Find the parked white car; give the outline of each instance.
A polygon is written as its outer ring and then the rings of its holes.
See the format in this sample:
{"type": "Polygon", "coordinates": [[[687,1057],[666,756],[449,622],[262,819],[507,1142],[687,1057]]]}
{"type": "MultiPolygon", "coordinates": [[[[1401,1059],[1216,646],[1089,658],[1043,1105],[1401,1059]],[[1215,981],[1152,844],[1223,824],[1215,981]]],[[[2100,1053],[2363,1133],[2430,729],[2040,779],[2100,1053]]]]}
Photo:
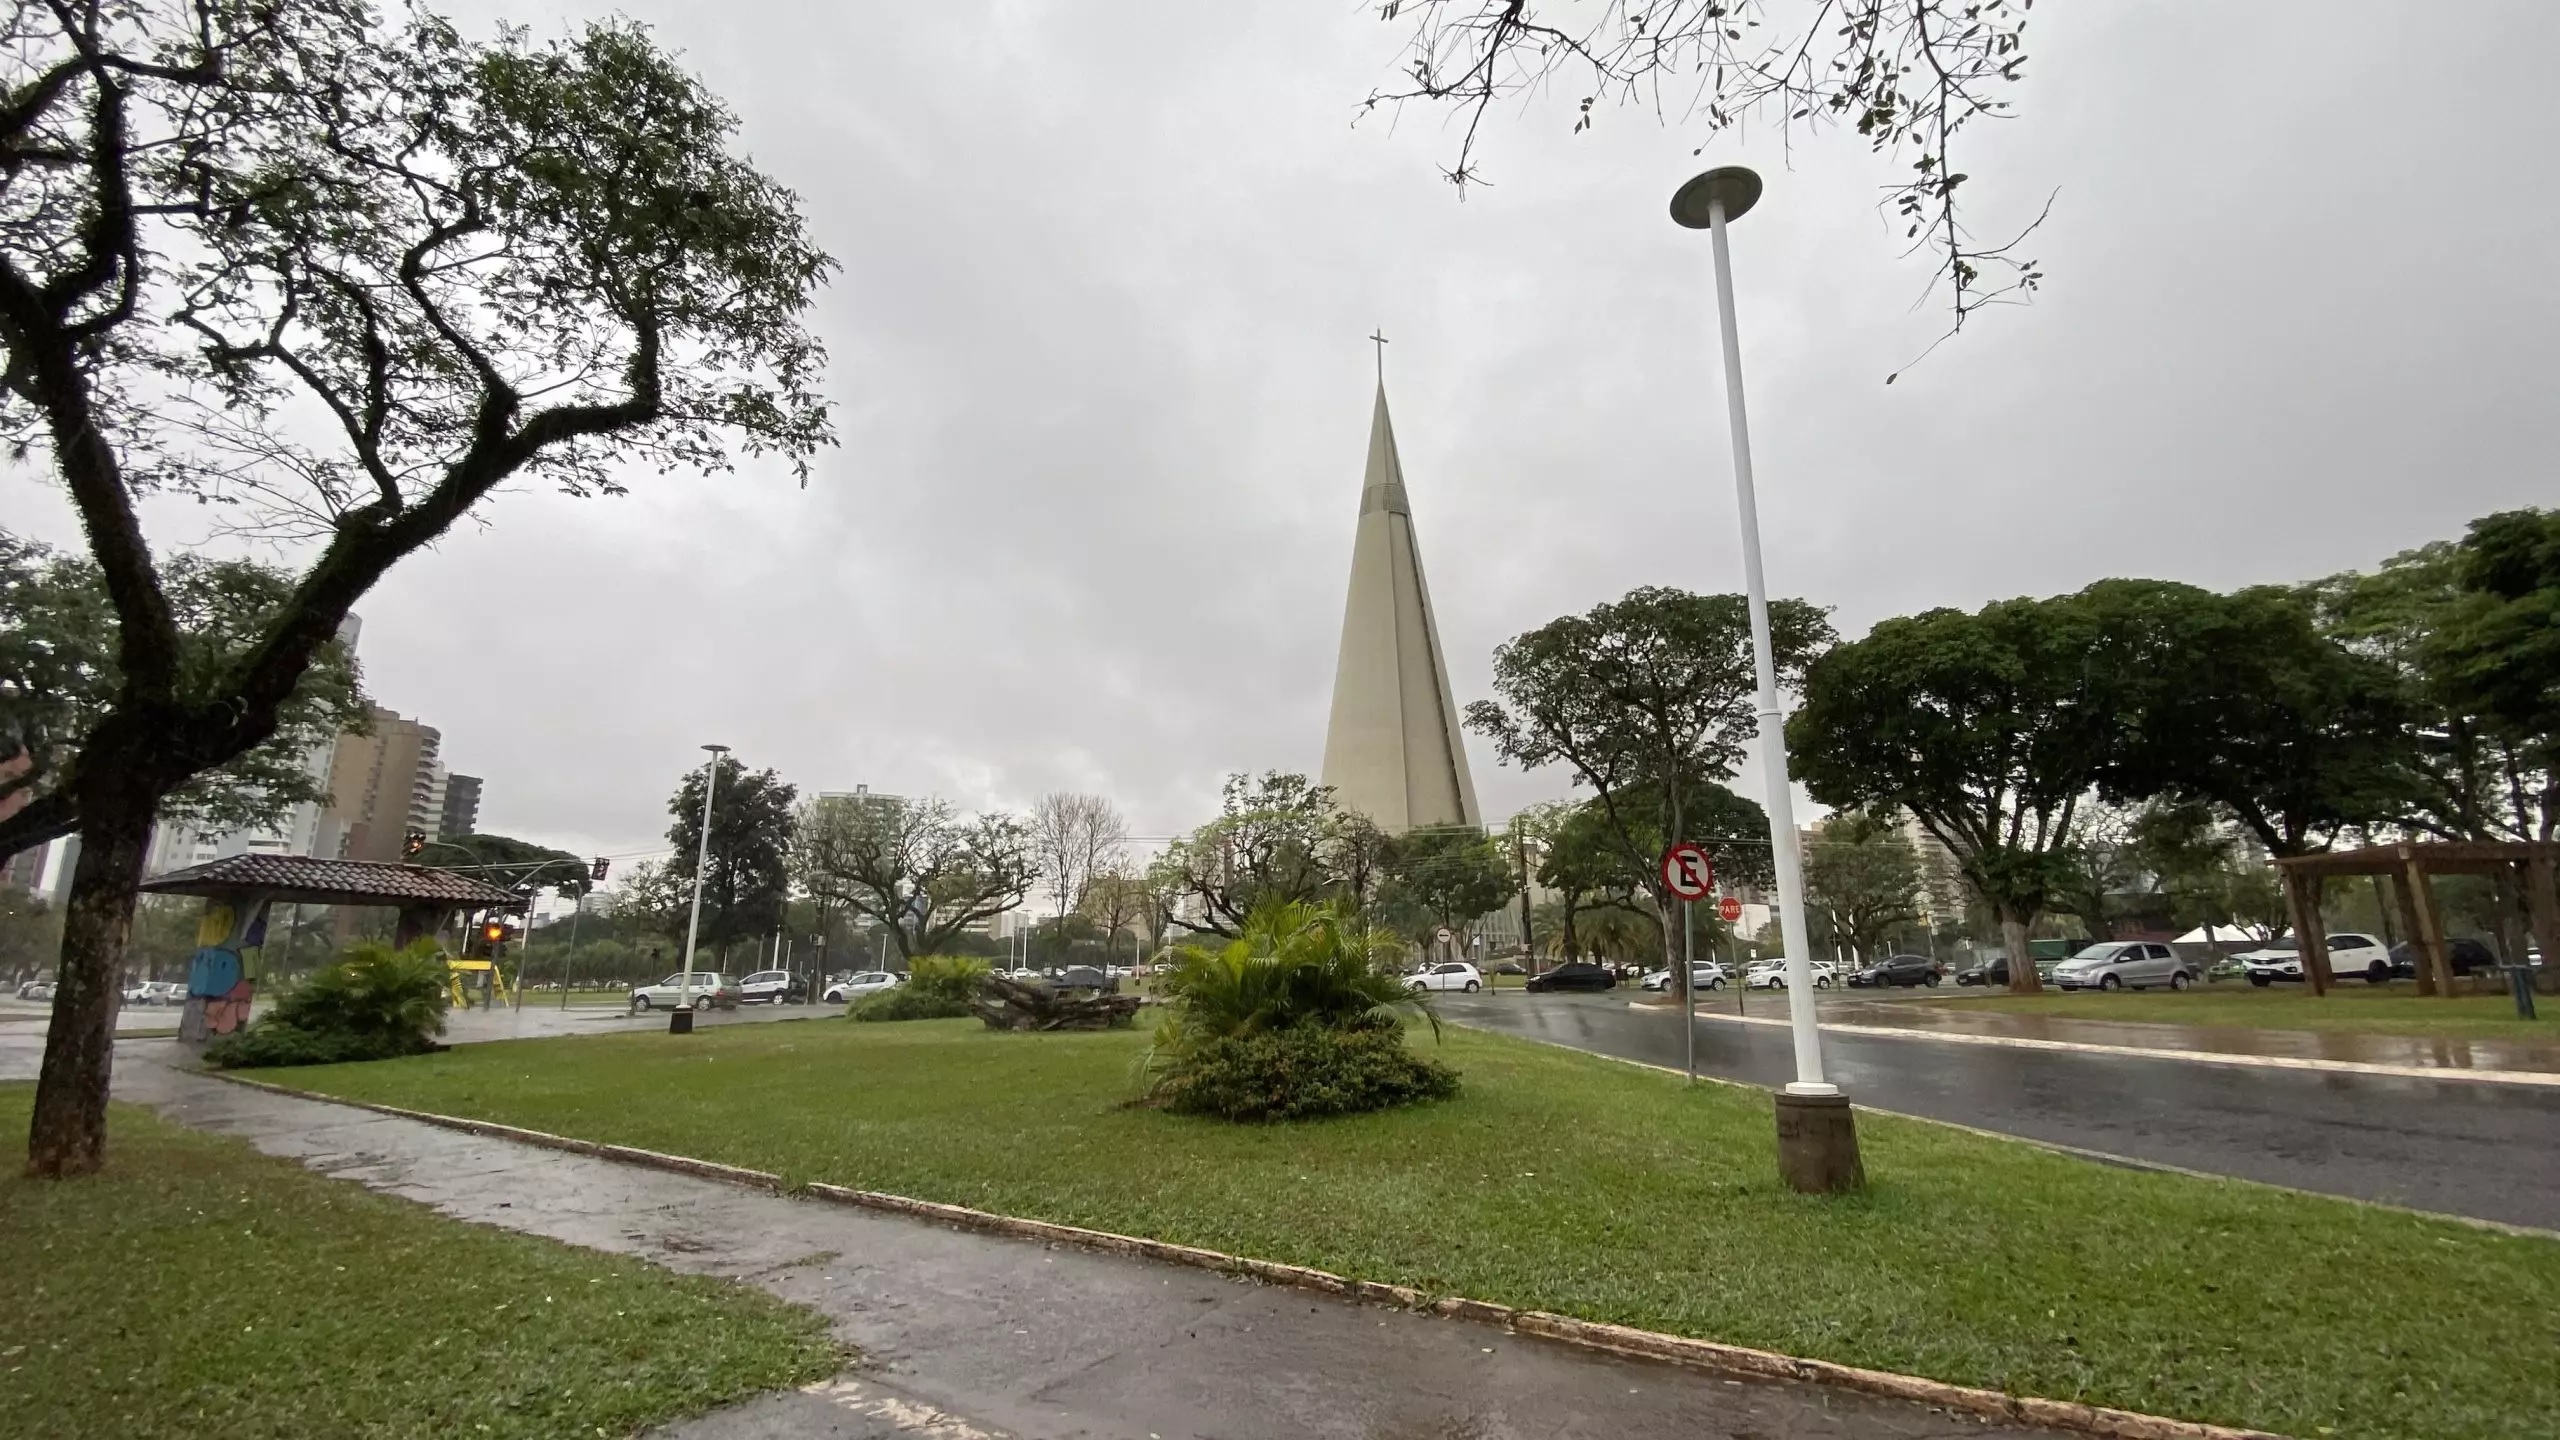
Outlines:
{"type": "MultiPolygon", "coordinates": [[[[1787,961],[1783,958],[1770,958],[1754,963],[1746,973],[1744,982],[1746,989],[1768,989],[1783,990],[1787,988],[1787,961]]],[[[1813,986],[1817,989],[1832,988],[1837,982],[1837,968],[1828,962],[1812,962],[1813,986]]]]}
{"type": "Polygon", "coordinates": [[[823,992],[824,1001],[832,1004],[849,1003],[893,988],[902,983],[902,977],[889,971],[859,972],[830,983],[823,992]]]}
{"type": "MultiPolygon", "coordinates": [[[[1730,979],[1730,973],[1718,962],[1695,961],[1691,967],[1691,984],[1693,991],[1722,989],[1730,979]]],[[[1658,991],[1669,989],[1674,973],[1667,968],[1648,973],[1641,981],[1642,988],[1658,991]]]]}
{"type": "Polygon", "coordinates": [[[1465,962],[1447,962],[1425,967],[1407,976],[1407,986],[1416,991],[1459,991],[1473,993],[1483,988],[1483,978],[1475,966],[1465,962]]]}
{"type": "MultiPolygon", "coordinates": [[[[2340,980],[2362,977],[2374,984],[2386,983],[2391,977],[2390,952],[2373,936],[2360,933],[2340,933],[2327,936],[2331,975],[2340,980]]],[[[2278,981],[2301,982],[2304,978],[2300,953],[2293,941],[2283,941],[2239,956],[2252,986],[2264,987],[2278,981]]]]}
{"type": "Polygon", "coordinates": [[[714,972],[693,972],[689,978],[681,971],[654,984],[634,987],[630,993],[630,1005],[636,1011],[664,1008],[673,1009],[689,1004],[696,1011],[706,1011],[716,1007],[734,1009],[739,1001],[738,983],[734,977],[714,972]]]}
{"type": "Polygon", "coordinates": [[[2139,989],[2162,986],[2183,991],[2197,978],[2194,972],[2166,943],[2126,941],[2091,943],[2063,960],[2053,971],[2054,983],[2063,990],[2095,989],[2102,990],[2139,989]]]}

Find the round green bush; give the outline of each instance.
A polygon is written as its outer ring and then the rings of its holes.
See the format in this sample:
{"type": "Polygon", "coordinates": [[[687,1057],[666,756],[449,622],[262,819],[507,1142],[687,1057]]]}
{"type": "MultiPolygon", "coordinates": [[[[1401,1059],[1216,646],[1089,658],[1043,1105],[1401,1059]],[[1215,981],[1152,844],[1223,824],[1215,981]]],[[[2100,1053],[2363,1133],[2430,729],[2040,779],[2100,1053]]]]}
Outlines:
{"type": "Polygon", "coordinates": [[[1155,1091],[1157,1102],[1176,1113],[1209,1115],[1233,1121],[1296,1120],[1380,1110],[1455,1095],[1459,1075],[1444,1064],[1416,1055],[1406,1045],[1400,1024],[1356,1023],[1344,1025],[1303,1025],[1211,1040],[1197,1046],[1163,1072],[1155,1091]]]}
{"type": "Polygon", "coordinates": [[[346,958],[313,974],[264,1016],[207,1047],[204,1060],[223,1069],[339,1063],[400,1057],[437,1050],[447,1004],[447,969],[432,940],[422,940],[405,951],[368,941],[351,948],[346,958]]]}
{"type": "Polygon", "coordinates": [[[864,997],[847,1008],[848,1018],[858,1021],[897,1021],[927,1019],[961,1018],[972,1014],[965,1002],[911,982],[864,997]]]}

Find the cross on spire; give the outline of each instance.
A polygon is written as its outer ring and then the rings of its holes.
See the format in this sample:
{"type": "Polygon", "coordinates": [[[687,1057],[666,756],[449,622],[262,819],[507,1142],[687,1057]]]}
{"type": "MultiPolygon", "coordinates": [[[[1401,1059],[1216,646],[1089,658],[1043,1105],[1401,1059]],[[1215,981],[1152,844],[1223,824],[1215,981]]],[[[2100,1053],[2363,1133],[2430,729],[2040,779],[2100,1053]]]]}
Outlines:
{"type": "Polygon", "coordinates": [[[1385,344],[1389,343],[1388,337],[1383,336],[1382,327],[1368,338],[1377,346],[1377,372],[1379,384],[1383,385],[1383,351],[1385,344]]]}

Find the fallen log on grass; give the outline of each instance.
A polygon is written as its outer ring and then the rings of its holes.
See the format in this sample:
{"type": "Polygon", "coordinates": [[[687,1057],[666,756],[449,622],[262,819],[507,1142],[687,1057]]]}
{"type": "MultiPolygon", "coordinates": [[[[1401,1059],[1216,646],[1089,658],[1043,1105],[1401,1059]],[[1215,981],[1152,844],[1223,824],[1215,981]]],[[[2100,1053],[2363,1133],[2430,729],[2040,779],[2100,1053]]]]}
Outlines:
{"type": "Polygon", "coordinates": [[[1099,1030],[1128,1025],[1142,1004],[1142,997],[1059,988],[1042,981],[1025,981],[994,974],[982,975],[977,992],[968,1002],[970,1008],[989,1028],[1014,1031],[1099,1030]]]}

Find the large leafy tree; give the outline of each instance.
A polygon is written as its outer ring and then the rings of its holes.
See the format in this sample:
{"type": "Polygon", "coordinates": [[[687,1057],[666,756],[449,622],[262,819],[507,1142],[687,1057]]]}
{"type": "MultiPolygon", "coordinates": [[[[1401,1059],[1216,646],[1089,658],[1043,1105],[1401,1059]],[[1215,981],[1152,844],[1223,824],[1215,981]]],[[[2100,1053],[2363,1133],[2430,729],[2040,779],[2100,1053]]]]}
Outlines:
{"type": "Polygon", "coordinates": [[[466,874],[491,885],[529,895],[548,888],[564,895],[583,895],[590,891],[590,861],[555,848],[499,834],[475,833],[427,841],[413,858],[417,863],[466,874]]]}
{"type": "MultiPolygon", "coordinates": [[[[790,860],[797,790],[769,768],[751,773],[731,755],[717,755],[718,782],[710,802],[708,865],[702,872],[699,944],[717,953],[724,969],[730,947],[771,934],[779,927],[791,886],[790,860]]],[[[689,772],[667,804],[673,822],[666,834],[672,851],[664,866],[671,880],[690,888],[702,853],[706,767],[689,772]]]]}
{"type": "Polygon", "coordinates": [[[1018,817],[996,813],[962,818],[947,801],[880,796],[822,796],[801,806],[793,837],[792,870],[800,886],[821,901],[867,918],[882,929],[904,958],[943,952],[969,927],[1021,906],[1042,878],[1031,828],[1018,817]]]}
{"type": "MultiPolygon", "coordinates": [[[[116,611],[97,564],[0,531],[0,816],[32,806],[51,823],[0,826],[0,858],[71,832],[79,827],[77,765],[80,744],[112,707],[123,686],[116,611]]],[[[216,830],[274,828],[298,805],[327,799],[324,782],[304,763],[309,752],[341,732],[366,730],[370,720],[354,657],[335,639],[316,650],[311,664],[277,711],[274,731],[266,740],[192,776],[160,798],[158,818],[216,830]]],[[[270,625],[292,594],[293,576],[262,562],[179,554],[163,567],[160,583],[178,639],[180,675],[216,674],[270,625]]]]}
{"type": "Polygon", "coordinates": [[[508,482],[614,492],[632,470],[721,469],[741,446],[801,465],[829,436],[820,349],[799,322],[831,263],[809,240],[794,198],[737,154],[733,116],[632,23],[602,23],[547,42],[513,30],[481,43],[418,11],[387,22],[357,0],[273,4],[140,0],[109,4],[15,0],[0,73],[0,429],[48,468],[71,500],[116,618],[117,687],[62,761],[70,781],[0,823],[0,852],[75,819],[84,841],[66,909],[59,991],[33,1109],[28,1169],[39,1176],[90,1172],[101,1164],[115,986],[151,825],[169,794],[270,740],[349,609],[395,564],[436,541],[508,482]],[[138,502],[153,492],[202,499],[311,555],[280,604],[220,652],[193,650],[138,502]]]}
{"type": "Polygon", "coordinates": [[[2347,829],[2381,824],[2407,812],[2416,791],[2409,753],[2416,714],[2390,668],[2321,635],[2310,606],[2289,591],[2263,586],[2225,595],[2162,582],[2104,581],[2073,598],[2089,610],[2099,648],[2092,654],[2114,674],[2109,702],[2119,740],[2103,779],[2111,794],[2131,799],[2166,793],[2202,798],[2229,813],[2273,855],[2290,856],[2328,848],[2347,829]]]}
{"type": "Polygon", "coordinates": [[[1416,921],[1412,929],[1425,934],[1442,927],[1461,932],[1481,916],[1502,906],[1517,893],[1517,883],[1508,849],[1474,827],[1420,827],[1393,838],[1387,846],[1379,897],[1380,908],[1390,915],[1402,914],[1416,921]]]}
{"type": "MultiPolygon", "coordinates": [[[[1564,764],[1578,786],[1591,789],[1604,832],[1631,874],[1641,875],[1660,912],[1668,913],[1673,898],[1661,892],[1655,862],[1665,842],[1690,835],[1689,809],[1735,774],[1757,729],[1756,684],[1747,607],[1742,595],[1702,595],[1666,587],[1640,587],[1583,615],[1563,616],[1496,649],[1492,699],[1468,706],[1467,725],[1490,738],[1503,761],[1529,769],[1564,764]]],[[[1768,605],[1773,648],[1780,682],[1791,686],[1836,638],[1822,610],[1798,599],[1778,599],[1768,605]]],[[[1687,974],[1666,926],[1664,957],[1685,989],[1687,974]]]]}
{"type": "Polygon", "coordinates": [[[1340,806],[1332,790],[1300,774],[1274,771],[1255,776],[1233,773],[1224,782],[1219,816],[1171,844],[1150,868],[1151,883],[1167,900],[1170,922],[1190,932],[1238,937],[1256,907],[1337,900],[1358,908],[1373,897],[1382,872],[1385,838],[1374,824],[1340,806]]]}
{"type": "Polygon", "coordinates": [[[2450,711],[2476,719],[2500,752],[2503,806],[2517,835],[2547,841],[2560,834],[2560,511],[2525,510],[2494,514],[2474,522],[2459,547],[2455,570],[2461,596],[2433,633],[2426,653],[2450,711]]]}
{"type": "Polygon", "coordinates": [[[1862,957],[1871,960],[1893,934],[1919,920],[1923,878],[1917,853],[1891,817],[1853,810],[1838,813],[1825,820],[1807,848],[1803,874],[1807,905],[1825,920],[1832,934],[1862,957]]]}
{"type": "Polygon", "coordinates": [[[2079,597],[2000,601],[1972,614],[1946,608],[1881,622],[1860,640],[1838,646],[1814,662],[1804,677],[1802,706],[1788,723],[1788,746],[1798,775],[1814,799],[1834,807],[1908,811],[1953,854],[1967,882],[1993,911],[2009,951],[2012,990],[2037,989],[2027,930],[2049,903],[2076,809],[2107,772],[2124,716],[2092,608],[2079,597]]]}

